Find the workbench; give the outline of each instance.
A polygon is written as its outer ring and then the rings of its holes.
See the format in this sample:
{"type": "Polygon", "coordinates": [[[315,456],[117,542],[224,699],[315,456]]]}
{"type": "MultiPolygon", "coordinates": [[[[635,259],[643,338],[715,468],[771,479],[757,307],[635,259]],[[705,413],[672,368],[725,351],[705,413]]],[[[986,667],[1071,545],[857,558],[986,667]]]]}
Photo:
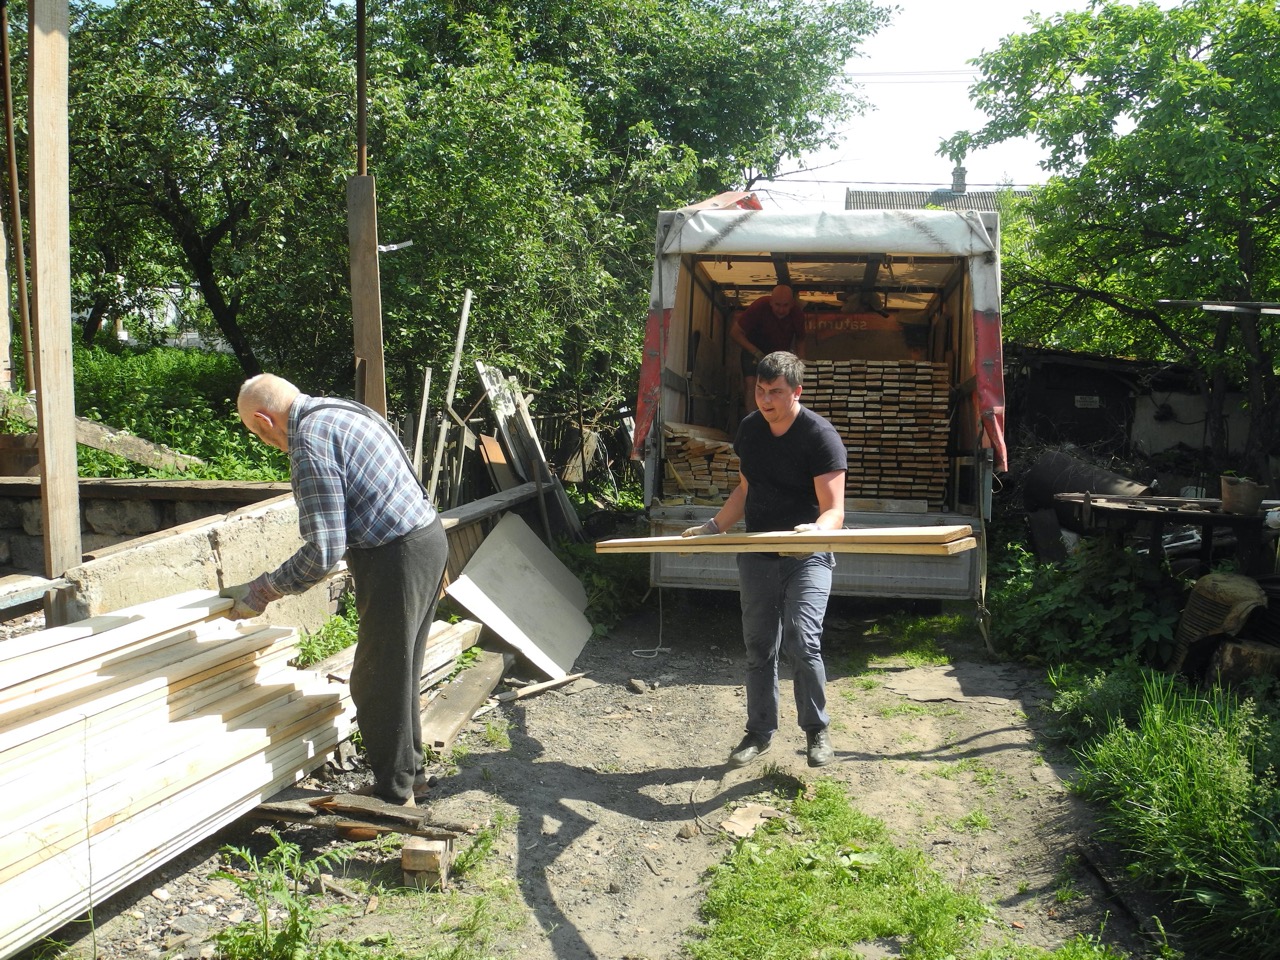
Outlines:
{"type": "Polygon", "coordinates": [[[1088,493],[1058,493],[1054,500],[1068,505],[1076,512],[1084,529],[1102,528],[1133,532],[1144,526],[1151,557],[1165,557],[1164,533],[1168,527],[1196,527],[1200,532],[1197,575],[1208,573],[1211,567],[1215,530],[1231,531],[1236,541],[1236,564],[1239,572],[1253,576],[1274,573],[1274,556],[1263,550],[1264,541],[1273,540],[1280,531],[1269,530],[1265,524],[1266,511],[1280,507],[1280,501],[1265,500],[1257,513],[1247,515],[1224,512],[1220,499],[1122,496],[1095,496],[1088,493]]]}

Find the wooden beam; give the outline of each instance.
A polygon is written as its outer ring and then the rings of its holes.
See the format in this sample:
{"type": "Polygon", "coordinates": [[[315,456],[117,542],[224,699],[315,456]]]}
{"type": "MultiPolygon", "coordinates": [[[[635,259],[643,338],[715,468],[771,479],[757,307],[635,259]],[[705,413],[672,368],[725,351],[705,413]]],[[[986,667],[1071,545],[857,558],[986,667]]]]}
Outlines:
{"type": "Polygon", "coordinates": [[[387,413],[381,308],[375,178],[370,175],[350,177],[347,184],[348,220],[355,357],[364,366],[363,391],[356,398],[385,417],[387,413]]]}
{"type": "MultiPolygon", "coordinates": [[[[34,380],[40,437],[45,576],[53,578],[81,562],[80,514],[76,485],[77,474],[71,348],[68,121],[68,0],[32,0],[29,10],[30,190],[30,217],[32,240],[33,315],[36,343],[34,380]]],[[[65,623],[65,613],[53,605],[46,612],[46,622],[65,623]]]]}

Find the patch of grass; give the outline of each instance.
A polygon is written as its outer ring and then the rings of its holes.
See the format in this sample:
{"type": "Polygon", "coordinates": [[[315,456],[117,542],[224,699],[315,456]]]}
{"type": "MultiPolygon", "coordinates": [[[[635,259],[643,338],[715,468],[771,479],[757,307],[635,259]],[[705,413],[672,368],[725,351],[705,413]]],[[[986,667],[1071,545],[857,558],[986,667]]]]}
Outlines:
{"type": "MultiPolygon", "coordinates": [[[[771,821],[751,838],[738,842],[726,860],[715,869],[702,911],[707,925],[686,949],[696,960],[750,960],[856,956],[856,943],[888,938],[902,944],[903,956],[921,959],[957,954],[975,940],[987,913],[978,899],[957,893],[929,868],[921,851],[899,849],[890,842],[884,824],[853,809],[839,784],[822,780],[790,803],[796,834],[789,833],[784,820],[771,821]]],[[[781,797],[773,799],[774,806],[785,805],[781,797]]]]}
{"type": "Polygon", "coordinates": [[[959,715],[960,711],[956,708],[930,704],[921,704],[913,702],[904,702],[902,703],[880,708],[879,715],[886,718],[901,716],[926,716],[939,718],[959,715]]]}
{"type": "Polygon", "coordinates": [[[1078,935],[1070,941],[1053,951],[1048,951],[1026,944],[1009,942],[984,949],[973,955],[972,960],[1127,960],[1128,955],[1103,944],[1100,939],[1092,936],[1078,935]]]}
{"type": "Polygon", "coordinates": [[[996,768],[976,758],[970,757],[956,761],[946,762],[940,762],[926,774],[949,780],[956,780],[963,774],[970,774],[975,782],[985,787],[993,786],[1006,775],[996,768]]]}
{"type": "Polygon", "coordinates": [[[954,829],[964,832],[975,833],[993,829],[994,825],[990,816],[983,809],[974,809],[957,820],[953,825],[954,829]]]}
{"type": "Polygon", "coordinates": [[[260,480],[280,481],[289,479],[288,456],[256,440],[244,429],[235,410],[235,398],[244,376],[234,358],[219,353],[161,347],[135,348],[114,344],[99,344],[89,349],[77,344],[73,352],[76,414],[203,459],[207,465],[186,470],[148,468],[115,455],[84,446],[77,447],[78,471],[81,476],[125,478],[160,478],[260,480]]]}
{"type": "Polygon", "coordinates": [[[501,749],[509,749],[511,745],[509,729],[509,723],[503,718],[502,720],[490,720],[486,721],[483,738],[488,745],[501,749]]]}
{"type": "Polygon", "coordinates": [[[1103,838],[1130,852],[1130,872],[1173,897],[1187,910],[1189,930],[1201,948],[1239,956],[1267,954],[1280,936],[1280,787],[1273,767],[1258,768],[1259,758],[1270,758],[1280,727],[1277,717],[1260,714],[1253,700],[1240,701],[1219,686],[1206,691],[1188,690],[1177,679],[1161,674],[1145,675],[1135,724],[1131,727],[1115,720],[1107,733],[1082,749],[1079,789],[1085,796],[1102,804],[1103,838]]]}

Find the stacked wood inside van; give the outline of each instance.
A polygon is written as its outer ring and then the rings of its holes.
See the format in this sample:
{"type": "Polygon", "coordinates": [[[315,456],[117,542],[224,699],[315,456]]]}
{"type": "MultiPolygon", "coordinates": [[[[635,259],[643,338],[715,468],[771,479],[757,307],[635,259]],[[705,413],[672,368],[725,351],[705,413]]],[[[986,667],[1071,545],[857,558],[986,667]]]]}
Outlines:
{"type": "Polygon", "coordinates": [[[922,500],[940,507],[945,493],[949,423],[949,382],[946,364],[917,361],[840,360],[807,362],[802,403],[829,420],[841,435],[849,452],[846,497],[922,500]]]}

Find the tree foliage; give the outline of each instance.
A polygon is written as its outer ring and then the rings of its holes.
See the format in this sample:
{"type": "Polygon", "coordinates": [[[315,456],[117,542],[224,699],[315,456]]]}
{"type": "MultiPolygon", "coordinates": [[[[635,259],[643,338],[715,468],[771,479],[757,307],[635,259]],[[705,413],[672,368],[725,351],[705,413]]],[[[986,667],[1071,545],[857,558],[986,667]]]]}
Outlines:
{"type": "Polygon", "coordinates": [[[1280,60],[1271,54],[1280,46],[1280,16],[1274,3],[1251,0],[1191,0],[1168,10],[1153,4],[1094,3],[1087,11],[1029,19],[1030,31],[1006,38],[999,48],[976,59],[982,75],[972,94],[990,121],[978,131],[958,133],[943,146],[955,158],[974,148],[1029,134],[1047,150],[1050,181],[1027,209],[1035,227],[1006,259],[1006,330],[1019,339],[1048,345],[1186,362],[1198,370],[1210,403],[1215,453],[1225,455],[1222,406],[1229,381],[1247,384],[1250,424],[1245,453],[1251,470],[1264,472],[1266,454],[1280,452],[1280,391],[1276,375],[1277,331],[1256,313],[1161,309],[1159,299],[1255,302],[1280,300],[1280,60]]]}
{"type": "MultiPolygon", "coordinates": [[[[372,0],[368,9],[369,171],[377,177],[380,242],[410,245],[381,256],[383,320],[392,403],[413,401],[425,366],[448,368],[464,289],[475,291],[462,372],[466,379],[474,356],[502,365],[535,390],[593,392],[605,404],[623,401],[634,380],[648,285],[654,211],[749,182],[755,173],[830,142],[837,121],[863,105],[843,84],[844,64],[890,14],[870,0],[482,0],[436,5],[372,0]]],[[[275,368],[314,392],[349,391],[352,377],[345,182],[356,170],[353,5],[314,0],[73,0],[71,50],[72,224],[77,308],[87,312],[86,339],[105,321],[140,311],[139,291],[199,291],[185,311],[227,340],[246,372],[275,368]]]]}

